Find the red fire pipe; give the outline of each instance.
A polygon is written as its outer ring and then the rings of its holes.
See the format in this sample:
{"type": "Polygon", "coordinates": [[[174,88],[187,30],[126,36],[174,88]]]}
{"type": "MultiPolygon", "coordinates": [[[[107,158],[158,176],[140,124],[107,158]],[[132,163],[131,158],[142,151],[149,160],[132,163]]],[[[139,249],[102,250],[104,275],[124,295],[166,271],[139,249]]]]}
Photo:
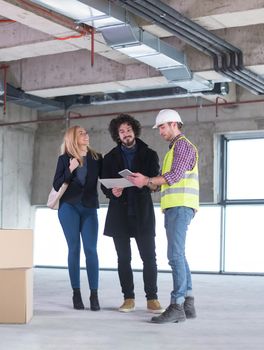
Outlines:
{"type": "Polygon", "coordinates": [[[92,68],[94,64],[94,36],[95,32],[94,28],[92,28],[91,33],[91,64],[92,68]]]}

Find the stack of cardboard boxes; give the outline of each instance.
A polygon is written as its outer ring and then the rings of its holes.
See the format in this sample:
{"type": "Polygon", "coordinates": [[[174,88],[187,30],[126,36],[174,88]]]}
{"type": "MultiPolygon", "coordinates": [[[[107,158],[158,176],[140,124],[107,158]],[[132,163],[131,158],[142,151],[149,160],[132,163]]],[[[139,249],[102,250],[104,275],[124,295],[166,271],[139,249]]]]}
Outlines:
{"type": "Polygon", "coordinates": [[[25,323],[29,322],[33,314],[33,234],[32,230],[7,230],[1,229],[0,232],[0,323],[25,323]]]}

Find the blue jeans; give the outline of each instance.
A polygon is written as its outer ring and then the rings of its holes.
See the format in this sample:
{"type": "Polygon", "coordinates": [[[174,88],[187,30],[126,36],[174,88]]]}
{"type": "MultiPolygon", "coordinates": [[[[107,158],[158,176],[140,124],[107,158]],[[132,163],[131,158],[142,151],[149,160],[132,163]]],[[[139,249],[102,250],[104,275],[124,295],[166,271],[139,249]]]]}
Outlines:
{"type": "Polygon", "coordinates": [[[165,210],[165,226],[168,243],[167,255],[170,267],[171,265],[173,280],[173,290],[171,293],[171,303],[176,304],[174,303],[181,304],[184,302],[186,296],[192,296],[192,283],[190,270],[185,255],[185,247],[186,235],[188,227],[194,215],[194,210],[191,208],[185,207],[177,207],[169,208],[165,210]]]}
{"type": "Polygon", "coordinates": [[[82,239],[83,247],[86,260],[86,267],[89,285],[90,289],[98,289],[99,267],[97,251],[98,225],[97,209],[84,207],[82,204],[70,204],[63,202],[58,211],[58,215],[68,246],[68,266],[70,279],[72,288],[80,288],[80,247],[81,249],[80,236],[82,239]]]}

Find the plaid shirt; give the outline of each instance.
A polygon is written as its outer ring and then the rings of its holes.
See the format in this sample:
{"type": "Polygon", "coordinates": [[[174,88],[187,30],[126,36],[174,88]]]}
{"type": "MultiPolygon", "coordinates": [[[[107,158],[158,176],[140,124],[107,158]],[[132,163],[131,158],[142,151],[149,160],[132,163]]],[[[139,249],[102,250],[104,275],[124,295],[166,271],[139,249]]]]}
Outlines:
{"type": "MultiPolygon", "coordinates": [[[[175,183],[180,181],[184,176],[185,172],[192,170],[195,165],[196,161],[196,152],[193,146],[188,142],[184,139],[180,139],[175,145],[174,150],[174,157],[171,169],[170,171],[163,174],[163,176],[168,184],[170,186],[175,183]]],[[[171,142],[169,146],[170,150],[174,144],[183,134],[179,134],[171,142]]]]}

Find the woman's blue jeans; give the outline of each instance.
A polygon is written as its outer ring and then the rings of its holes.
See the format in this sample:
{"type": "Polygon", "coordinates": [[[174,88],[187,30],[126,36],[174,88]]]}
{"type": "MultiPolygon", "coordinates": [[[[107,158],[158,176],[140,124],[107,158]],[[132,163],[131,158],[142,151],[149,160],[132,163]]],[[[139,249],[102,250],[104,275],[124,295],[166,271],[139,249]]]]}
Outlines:
{"type": "Polygon", "coordinates": [[[173,290],[171,293],[171,304],[182,304],[184,301],[186,296],[192,296],[192,286],[191,273],[185,255],[185,247],[186,235],[188,227],[194,215],[194,210],[191,208],[180,206],[182,207],[177,207],[169,208],[165,210],[165,227],[167,236],[168,244],[167,255],[169,263],[172,269],[173,283],[173,290]]]}
{"type": "Polygon", "coordinates": [[[89,285],[90,289],[98,289],[99,267],[97,251],[98,225],[97,209],[84,207],[82,204],[70,204],[63,202],[58,211],[58,215],[68,246],[68,266],[70,279],[72,288],[80,288],[80,252],[81,244],[80,239],[82,239],[83,248],[86,260],[86,267],[89,285]]]}

